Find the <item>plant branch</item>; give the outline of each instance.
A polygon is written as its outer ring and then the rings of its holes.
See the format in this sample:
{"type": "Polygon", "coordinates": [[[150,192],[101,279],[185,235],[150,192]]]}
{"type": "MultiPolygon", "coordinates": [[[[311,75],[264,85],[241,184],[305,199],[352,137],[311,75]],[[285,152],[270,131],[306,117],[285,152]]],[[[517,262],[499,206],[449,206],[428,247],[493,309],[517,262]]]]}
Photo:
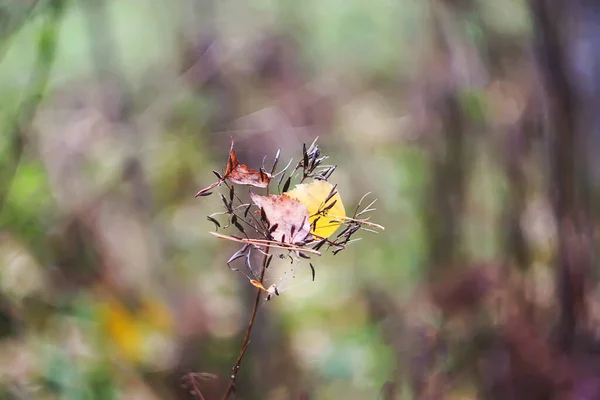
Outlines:
{"type": "MultiPolygon", "coordinates": [[[[232,371],[229,383],[221,400],[227,400],[231,394],[235,389],[235,384],[242,360],[250,342],[250,338],[254,323],[255,322],[259,307],[262,293],[262,289],[257,289],[254,305],[252,311],[242,344],[240,352],[232,371]]],[[[269,258],[269,248],[267,247],[264,255],[260,277],[261,284],[263,282],[267,267],[267,262],[269,258]]]]}
{"type": "Polygon", "coordinates": [[[29,86],[22,102],[17,111],[15,118],[7,136],[6,163],[1,164],[0,182],[4,182],[0,187],[0,210],[2,210],[18,169],[25,145],[24,134],[34,118],[48,84],[51,71],[54,62],[61,20],[65,6],[63,0],[52,0],[49,4],[49,15],[41,29],[37,47],[37,57],[29,86]]]}
{"type": "Polygon", "coordinates": [[[319,251],[312,249],[299,246],[289,243],[281,242],[277,242],[273,240],[255,239],[241,238],[233,236],[224,235],[217,232],[208,232],[211,234],[221,239],[230,240],[236,242],[261,246],[268,248],[275,248],[289,250],[300,251],[314,254],[320,256],[321,254],[319,251]]]}

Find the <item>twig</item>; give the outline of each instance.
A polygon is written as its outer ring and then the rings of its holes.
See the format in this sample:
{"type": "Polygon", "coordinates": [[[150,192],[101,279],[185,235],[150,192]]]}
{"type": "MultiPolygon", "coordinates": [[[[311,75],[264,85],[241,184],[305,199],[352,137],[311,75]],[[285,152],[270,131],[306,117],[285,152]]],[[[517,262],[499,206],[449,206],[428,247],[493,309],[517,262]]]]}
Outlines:
{"type": "Polygon", "coordinates": [[[51,70],[55,57],[60,24],[64,8],[63,0],[54,0],[49,3],[49,16],[42,27],[38,41],[37,58],[27,93],[18,110],[13,125],[9,131],[7,139],[8,143],[8,155],[6,164],[0,166],[2,173],[0,181],[4,183],[0,191],[0,211],[3,207],[11,188],[21,160],[25,145],[23,136],[23,132],[30,126],[47,87],[51,70]]]}
{"type": "Polygon", "coordinates": [[[192,377],[191,381],[191,385],[195,395],[201,400],[205,400],[205,399],[195,380],[192,377]]]}
{"type": "Polygon", "coordinates": [[[351,218],[352,217],[342,216],[328,215],[329,219],[344,221],[342,220],[349,221],[350,221],[365,225],[370,226],[377,228],[381,230],[385,230],[385,227],[379,224],[373,223],[366,220],[351,218]]]}
{"type": "Polygon", "coordinates": [[[272,240],[254,239],[240,238],[226,235],[215,232],[208,232],[211,234],[219,238],[233,241],[246,244],[250,244],[258,246],[263,246],[269,248],[277,248],[281,249],[299,251],[311,253],[319,256],[322,254],[320,252],[312,249],[298,246],[291,244],[280,242],[270,241],[272,240]]]}
{"type": "MultiPolygon", "coordinates": [[[[250,342],[250,337],[259,307],[262,293],[262,289],[258,288],[256,294],[255,301],[251,315],[242,344],[240,352],[233,368],[229,383],[221,400],[227,400],[235,388],[235,384],[242,360],[250,342]]],[[[267,246],[262,263],[262,269],[259,282],[263,282],[266,270],[267,262],[269,258],[269,249],[267,246]]]]}

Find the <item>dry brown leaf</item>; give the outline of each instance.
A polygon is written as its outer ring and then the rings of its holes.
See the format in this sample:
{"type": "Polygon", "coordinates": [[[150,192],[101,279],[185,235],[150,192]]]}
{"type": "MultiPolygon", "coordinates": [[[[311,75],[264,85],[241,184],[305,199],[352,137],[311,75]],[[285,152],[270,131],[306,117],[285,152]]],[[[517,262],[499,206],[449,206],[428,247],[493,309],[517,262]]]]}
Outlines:
{"type": "Polygon", "coordinates": [[[233,183],[252,186],[260,188],[266,188],[271,178],[270,174],[261,170],[257,171],[249,168],[245,165],[240,163],[237,158],[234,146],[234,142],[232,141],[225,174],[222,179],[199,191],[196,195],[196,197],[207,195],[210,190],[220,185],[224,180],[228,180],[233,183]]]}
{"type": "Polygon", "coordinates": [[[286,194],[262,196],[250,192],[251,199],[258,207],[263,209],[270,224],[271,228],[275,227],[271,233],[272,238],[279,242],[294,244],[299,243],[311,238],[308,208],[299,201],[288,196],[286,194]]]}
{"type": "Polygon", "coordinates": [[[268,288],[265,288],[263,284],[259,281],[252,279],[251,278],[250,282],[252,285],[260,289],[268,294],[267,297],[267,302],[274,295],[280,296],[279,295],[279,293],[277,285],[275,284],[270,285],[268,288]]]}
{"type": "Polygon", "coordinates": [[[234,147],[234,142],[232,141],[227,165],[227,169],[224,178],[227,179],[236,184],[248,185],[260,188],[266,188],[270,180],[270,174],[263,171],[256,171],[247,167],[246,165],[240,164],[237,158],[234,147]]]}

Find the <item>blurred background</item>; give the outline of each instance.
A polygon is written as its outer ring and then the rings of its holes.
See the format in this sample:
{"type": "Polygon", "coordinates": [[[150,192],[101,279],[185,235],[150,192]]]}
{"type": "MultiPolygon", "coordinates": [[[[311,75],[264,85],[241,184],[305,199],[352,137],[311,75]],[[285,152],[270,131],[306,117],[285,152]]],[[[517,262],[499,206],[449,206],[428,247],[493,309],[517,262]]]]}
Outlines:
{"type": "MultiPolygon", "coordinates": [[[[372,220],[387,227],[381,234],[361,233],[362,240],[341,253],[313,259],[317,280],[305,283],[306,269],[287,282],[284,294],[262,305],[237,381],[236,399],[595,399],[599,398],[594,274],[595,181],[600,170],[594,156],[600,148],[599,88],[594,75],[600,65],[600,25],[594,2],[523,0],[371,0],[252,0],[0,0],[0,360],[0,399],[194,399],[192,379],[207,400],[221,398],[240,348],[256,292],[243,275],[232,272],[225,262],[239,246],[213,237],[207,215],[222,210],[219,197],[194,198],[195,193],[215,180],[212,170],[224,170],[232,137],[241,161],[255,170],[282,150],[282,166],[316,138],[337,169],[332,178],[350,211],[367,191],[379,199],[372,220]]],[[[273,269],[291,270],[286,260],[275,260],[273,269]]]]}

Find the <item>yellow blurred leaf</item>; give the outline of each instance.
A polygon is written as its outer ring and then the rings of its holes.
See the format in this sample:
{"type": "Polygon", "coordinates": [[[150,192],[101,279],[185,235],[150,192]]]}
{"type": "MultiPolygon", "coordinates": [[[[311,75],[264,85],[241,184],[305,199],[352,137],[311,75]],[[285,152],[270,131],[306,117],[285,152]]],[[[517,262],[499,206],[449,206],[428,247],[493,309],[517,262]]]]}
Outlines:
{"type": "Polygon", "coordinates": [[[162,334],[170,332],[172,325],[172,319],[166,307],[157,299],[143,299],[139,308],[135,310],[130,310],[117,298],[110,296],[100,305],[99,314],[103,329],[110,341],[122,357],[131,363],[146,363],[148,359],[148,341],[156,334],[162,334]]]}
{"type": "Polygon", "coordinates": [[[104,328],[108,336],[123,357],[130,362],[139,362],[142,358],[142,335],[140,330],[138,324],[133,315],[119,302],[116,299],[112,298],[102,305],[100,312],[104,328]]]}

